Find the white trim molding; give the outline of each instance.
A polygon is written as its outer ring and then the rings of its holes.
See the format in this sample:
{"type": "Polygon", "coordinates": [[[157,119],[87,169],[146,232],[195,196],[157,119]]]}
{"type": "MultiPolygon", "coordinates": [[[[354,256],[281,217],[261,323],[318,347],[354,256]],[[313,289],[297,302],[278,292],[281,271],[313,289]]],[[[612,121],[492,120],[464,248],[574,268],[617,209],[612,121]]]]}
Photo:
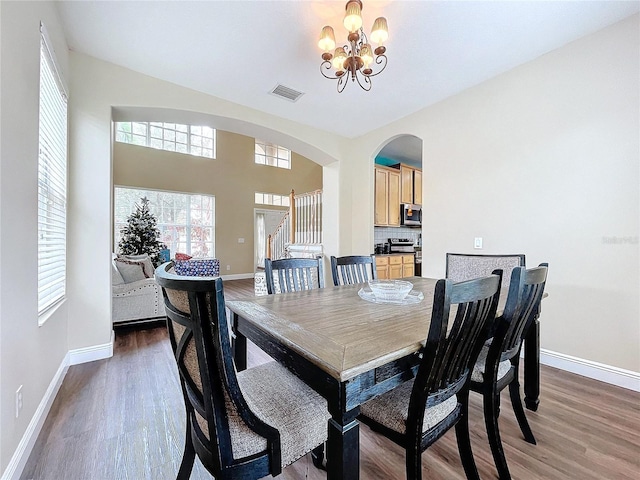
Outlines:
{"type": "Polygon", "coordinates": [[[579,358],[545,349],[540,349],[540,363],[573,373],[638,392],[640,392],[640,372],[636,372],[604,364],[589,360],[579,358]]]}
{"type": "Polygon", "coordinates": [[[232,280],[245,279],[249,279],[254,278],[255,273],[247,273],[243,274],[236,274],[222,275],[221,277],[223,281],[232,280]]]}
{"type": "Polygon", "coordinates": [[[113,357],[114,333],[112,329],[110,342],[103,344],[71,350],[69,352],[69,365],[75,365],[108,358],[113,357]]]}
{"type": "Polygon", "coordinates": [[[68,352],[63,359],[58,369],[48,387],[10,461],[2,475],[1,480],[18,480],[22,474],[23,470],[30,455],[40,432],[64,379],[69,367],[70,354],[68,352]]]}
{"type": "Polygon", "coordinates": [[[0,480],[18,480],[21,475],[56,396],[61,386],[70,365],[74,365],[113,357],[114,332],[112,330],[110,342],[104,344],[72,350],[66,354],[52,380],[34,414],[22,438],[0,480]]]}

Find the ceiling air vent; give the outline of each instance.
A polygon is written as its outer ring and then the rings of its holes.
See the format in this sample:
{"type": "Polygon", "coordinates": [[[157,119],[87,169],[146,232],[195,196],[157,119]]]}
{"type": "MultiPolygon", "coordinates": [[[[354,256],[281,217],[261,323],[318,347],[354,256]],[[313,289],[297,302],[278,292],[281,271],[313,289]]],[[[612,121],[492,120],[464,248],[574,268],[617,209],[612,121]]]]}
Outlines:
{"type": "Polygon", "coordinates": [[[292,102],[296,102],[304,93],[285,86],[280,84],[279,84],[269,93],[292,102]]]}

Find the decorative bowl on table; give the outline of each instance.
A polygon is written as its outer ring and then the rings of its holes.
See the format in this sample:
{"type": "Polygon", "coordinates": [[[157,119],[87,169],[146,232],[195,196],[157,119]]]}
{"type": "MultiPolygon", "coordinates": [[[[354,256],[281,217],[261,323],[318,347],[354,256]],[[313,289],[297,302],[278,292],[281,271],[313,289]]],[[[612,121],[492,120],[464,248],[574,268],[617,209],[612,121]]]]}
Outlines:
{"type": "Polygon", "coordinates": [[[405,298],[413,288],[413,284],[411,282],[400,280],[369,280],[368,285],[376,300],[380,302],[400,302],[405,299],[405,298]]]}

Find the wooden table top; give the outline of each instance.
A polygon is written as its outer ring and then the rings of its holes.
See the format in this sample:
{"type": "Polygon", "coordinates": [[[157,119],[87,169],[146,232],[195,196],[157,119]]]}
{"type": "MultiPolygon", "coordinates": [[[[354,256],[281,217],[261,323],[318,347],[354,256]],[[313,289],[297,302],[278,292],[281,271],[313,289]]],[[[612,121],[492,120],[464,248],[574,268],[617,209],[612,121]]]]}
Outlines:
{"type": "MultiPolygon", "coordinates": [[[[365,285],[352,285],[257,297],[250,300],[236,300],[226,302],[227,308],[275,338],[281,343],[304,357],[341,382],[419,350],[426,340],[430,323],[436,279],[412,277],[404,280],[412,281],[415,290],[424,293],[424,298],[420,303],[411,305],[377,304],[363,300],[356,292],[365,285]]],[[[504,305],[504,291],[500,302],[504,305]]]]}

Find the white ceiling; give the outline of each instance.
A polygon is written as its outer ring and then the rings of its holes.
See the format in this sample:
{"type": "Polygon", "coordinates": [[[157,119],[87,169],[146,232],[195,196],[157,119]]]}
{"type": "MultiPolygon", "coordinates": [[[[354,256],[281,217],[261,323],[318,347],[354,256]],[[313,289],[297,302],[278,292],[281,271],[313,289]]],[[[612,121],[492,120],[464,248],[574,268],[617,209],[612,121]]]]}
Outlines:
{"type": "Polygon", "coordinates": [[[63,1],[58,4],[69,48],[130,69],[304,124],[350,137],[355,137],[396,120],[638,12],[640,1],[363,1],[364,32],[369,32],[376,16],[387,16],[390,36],[386,44],[389,61],[386,71],[373,79],[373,89],[367,93],[351,82],[342,94],[337,94],[335,82],[320,75],[321,52],[316,45],[322,25],[329,24],[334,27],[337,43],[346,42],[346,32],[342,24],[345,1],[237,1],[63,1]],[[306,93],[295,104],[268,94],[279,83],[306,93]]]}

